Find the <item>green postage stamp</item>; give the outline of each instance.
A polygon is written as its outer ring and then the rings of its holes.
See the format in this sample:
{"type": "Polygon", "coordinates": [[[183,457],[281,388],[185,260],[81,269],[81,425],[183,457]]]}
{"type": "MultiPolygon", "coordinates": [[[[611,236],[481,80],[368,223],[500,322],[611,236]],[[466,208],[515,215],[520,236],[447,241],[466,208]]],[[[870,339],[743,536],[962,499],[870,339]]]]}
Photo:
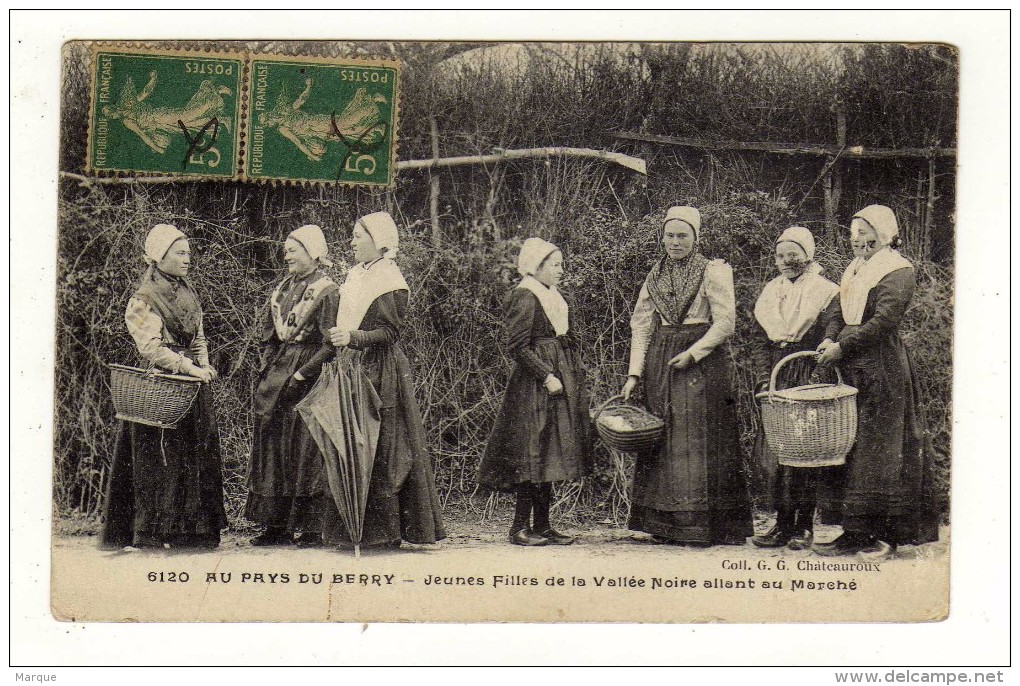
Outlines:
{"type": "Polygon", "coordinates": [[[250,65],[246,151],[244,161],[244,174],[247,179],[349,183],[385,186],[392,182],[395,171],[398,71],[398,62],[379,60],[339,60],[328,58],[253,55],[250,65]]]}
{"type": "Polygon", "coordinates": [[[239,139],[244,61],[243,55],[232,53],[187,52],[140,48],[100,47],[93,50],[92,92],[87,159],[87,170],[98,173],[165,174],[231,179],[239,175],[239,139]]]}
{"type": "Polygon", "coordinates": [[[399,61],[276,55],[240,51],[215,53],[139,47],[97,46],[93,48],[90,122],[86,165],[90,174],[165,175],[260,182],[329,183],[387,186],[394,181],[396,161],[399,61]]]}

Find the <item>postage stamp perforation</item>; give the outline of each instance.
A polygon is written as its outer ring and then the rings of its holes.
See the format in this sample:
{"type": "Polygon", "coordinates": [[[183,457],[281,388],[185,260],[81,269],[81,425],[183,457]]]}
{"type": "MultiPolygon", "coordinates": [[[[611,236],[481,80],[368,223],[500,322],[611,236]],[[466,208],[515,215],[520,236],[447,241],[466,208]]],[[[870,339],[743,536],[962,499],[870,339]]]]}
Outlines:
{"type": "Polygon", "coordinates": [[[239,118],[237,154],[236,158],[237,172],[237,179],[243,181],[243,175],[245,156],[247,145],[247,134],[249,111],[249,98],[251,71],[250,66],[251,62],[250,55],[246,54],[242,69],[240,100],[240,107],[241,113],[239,118]]]}
{"type": "Polygon", "coordinates": [[[238,42],[236,47],[224,46],[221,42],[217,45],[196,41],[93,41],[91,45],[93,54],[101,52],[141,53],[158,55],[162,54],[170,56],[185,56],[180,53],[186,53],[198,56],[214,56],[219,57],[234,56],[244,60],[249,52],[243,42],[238,42]]]}

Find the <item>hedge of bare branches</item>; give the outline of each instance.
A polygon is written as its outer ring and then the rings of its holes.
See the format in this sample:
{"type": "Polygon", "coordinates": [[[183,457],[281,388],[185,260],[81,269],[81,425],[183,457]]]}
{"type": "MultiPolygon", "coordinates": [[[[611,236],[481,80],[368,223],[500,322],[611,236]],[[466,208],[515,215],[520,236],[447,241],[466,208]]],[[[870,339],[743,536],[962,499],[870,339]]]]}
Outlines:
{"type": "MultiPolygon", "coordinates": [[[[442,499],[449,508],[485,517],[497,501],[474,497],[474,474],[511,365],[501,345],[500,300],[515,278],[512,261],[522,237],[540,234],[565,248],[568,286],[580,296],[578,318],[594,399],[605,399],[622,384],[629,337],[627,319],[641,281],[657,252],[656,219],[668,205],[683,202],[703,208],[705,254],[726,259],[735,267],[739,326],[731,347],[739,372],[742,443],[748,451],[757,427],[750,394],[754,378],[746,352],[753,327],[751,308],[762,285],[773,275],[772,240],[793,222],[811,227],[819,237],[819,258],[831,279],[838,277],[850,256],[840,231],[826,226],[818,186],[819,161],[757,154],[703,153],[615,141],[611,132],[625,130],[698,137],[833,143],[832,104],[837,97],[848,110],[848,140],[871,146],[952,146],[955,142],[956,57],[946,47],[850,46],[781,49],[759,46],[504,46],[497,50],[471,45],[315,44],[282,47],[337,55],[368,50],[404,59],[400,158],[431,158],[430,118],[437,120],[442,155],[473,154],[500,148],[561,145],[619,149],[649,160],[648,178],[592,161],[528,161],[439,171],[441,240],[429,228],[428,174],[405,173],[391,191],[257,186],[231,183],[101,186],[60,182],[58,267],[55,502],[62,513],[96,514],[109,468],[113,421],[105,363],[135,359],[122,319],[127,298],[141,272],[140,247],[146,231],[157,222],[173,222],[192,237],[195,283],[204,300],[207,333],[221,378],[215,385],[231,523],[243,527],[240,516],[252,425],[249,405],[255,373],[255,331],[273,282],[282,276],[278,245],[290,230],[308,222],[324,226],[334,251],[344,256],[351,221],[361,213],[388,208],[404,227],[400,262],[413,291],[405,336],[442,499]]],[[[927,162],[872,161],[847,164],[839,220],[844,225],[854,210],[873,201],[894,206],[903,227],[907,254],[918,268],[918,288],[904,328],[924,389],[923,404],[943,469],[942,493],[948,486],[952,344],[953,166],[940,161],[934,209],[927,202],[927,162]]],[[[624,522],[627,506],[628,457],[599,447],[600,475],[559,491],[559,510],[580,518],[624,522]]],[[[65,52],[62,170],[81,173],[87,107],[85,49],[72,43],[65,52]]]]}

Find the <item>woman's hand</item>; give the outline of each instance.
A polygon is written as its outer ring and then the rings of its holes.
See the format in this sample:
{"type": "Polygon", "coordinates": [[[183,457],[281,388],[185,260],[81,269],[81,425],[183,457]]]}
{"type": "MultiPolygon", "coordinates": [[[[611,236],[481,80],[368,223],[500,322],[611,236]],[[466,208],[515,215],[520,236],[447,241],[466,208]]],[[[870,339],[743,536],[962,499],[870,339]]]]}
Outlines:
{"type": "Polygon", "coordinates": [[[200,367],[189,360],[186,360],[182,370],[186,374],[200,379],[204,383],[208,383],[213,380],[215,372],[210,368],[200,367]]]}
{"type": "Polygon", "coordinates": [[[831,343],[826,346],[818,360],[817,364],[821,366],[825,366],[833,364],[841,359],[842,359],[842,352],[839,343],[831,343]]]}
{"type": "Polygon", "coordinates": [[[348,330],[342,330],[337,327],[329,329],[330,340],[333,345],[337,347],[344,347],[349,345],[351,341],[351,332],[348,330]]]}
{"type": "Polygon", "coordinates": [[[820,353],[825,353],[826,349],[835,344],[831,339],[827,338],[821,342],[817,347],[816,351],[820,353]]]}
{"type": "Polygon", "coordinates": [[[218,379],[218,372],[210,365],[204,365],[200,368],[209,372],[211,376],[210,381],[218,379]]]}
{"type": "Polygon", "coordinates": [[[639,382],[639,377],[632,375],[630,375],[621,390],[620,394],[623,396],[624,400],[629,400],[639,382]]]}
{"type": "Polygon", "coordinates": [[[550,395],[559,395],[563,390],[562,382],[558,378],[551,374],[549,374],[544,381],[544,385],[550,395]]]}
{"type": "Polygon", "coordinates": [[[695,361],[692,354],[688,352],[684,352],[677,355],[670,360],[668,364],[678,370],[684,370],[695,364],[695,361]]]}

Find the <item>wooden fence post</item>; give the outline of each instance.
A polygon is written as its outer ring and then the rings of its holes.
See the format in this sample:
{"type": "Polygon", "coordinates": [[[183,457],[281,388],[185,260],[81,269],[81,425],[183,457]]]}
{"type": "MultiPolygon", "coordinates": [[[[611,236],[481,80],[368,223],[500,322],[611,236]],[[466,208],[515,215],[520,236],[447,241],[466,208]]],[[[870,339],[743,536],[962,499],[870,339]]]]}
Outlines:
{"type": "MultiPolygon", "coordinates": [[[[430,214],[432,233],[432,241],[434,246],[439,246],[442,241],[442,234],[440,225],[438,208],[440,189],[439,170],[434,168],[430,172],[430,214]]],[[[433,160],[439,160],[439,139],[437,123],[435,116],[430,116],[430,125],[431,141],[433,160]]]]}
{"type": "Polygon", "coordinates": [[[927,258],[930,254],[932,239],[932,229],[934,221],[934,208],[936,200],[936,162],[934,157],[928,159],[928,185],[927,202],[923,228],[923,234],[921,250],[921,254],[927,258]]]}
{"type": "MultiPolygon", "coordinates": [[[[842,190],[842,178],[841,169],[836,157],[831,156],[826,159],[830,168],[826,174],[823,183],[826,226],[829,239],[834,241],[838,236],[838,230],[836,218],[842,190]]],[[[833,106],[836,114],[837,134],[837,145],[841,152],[846,146],[846,117],[845,108],[841,100],[837,99],[833,106]]]]}

